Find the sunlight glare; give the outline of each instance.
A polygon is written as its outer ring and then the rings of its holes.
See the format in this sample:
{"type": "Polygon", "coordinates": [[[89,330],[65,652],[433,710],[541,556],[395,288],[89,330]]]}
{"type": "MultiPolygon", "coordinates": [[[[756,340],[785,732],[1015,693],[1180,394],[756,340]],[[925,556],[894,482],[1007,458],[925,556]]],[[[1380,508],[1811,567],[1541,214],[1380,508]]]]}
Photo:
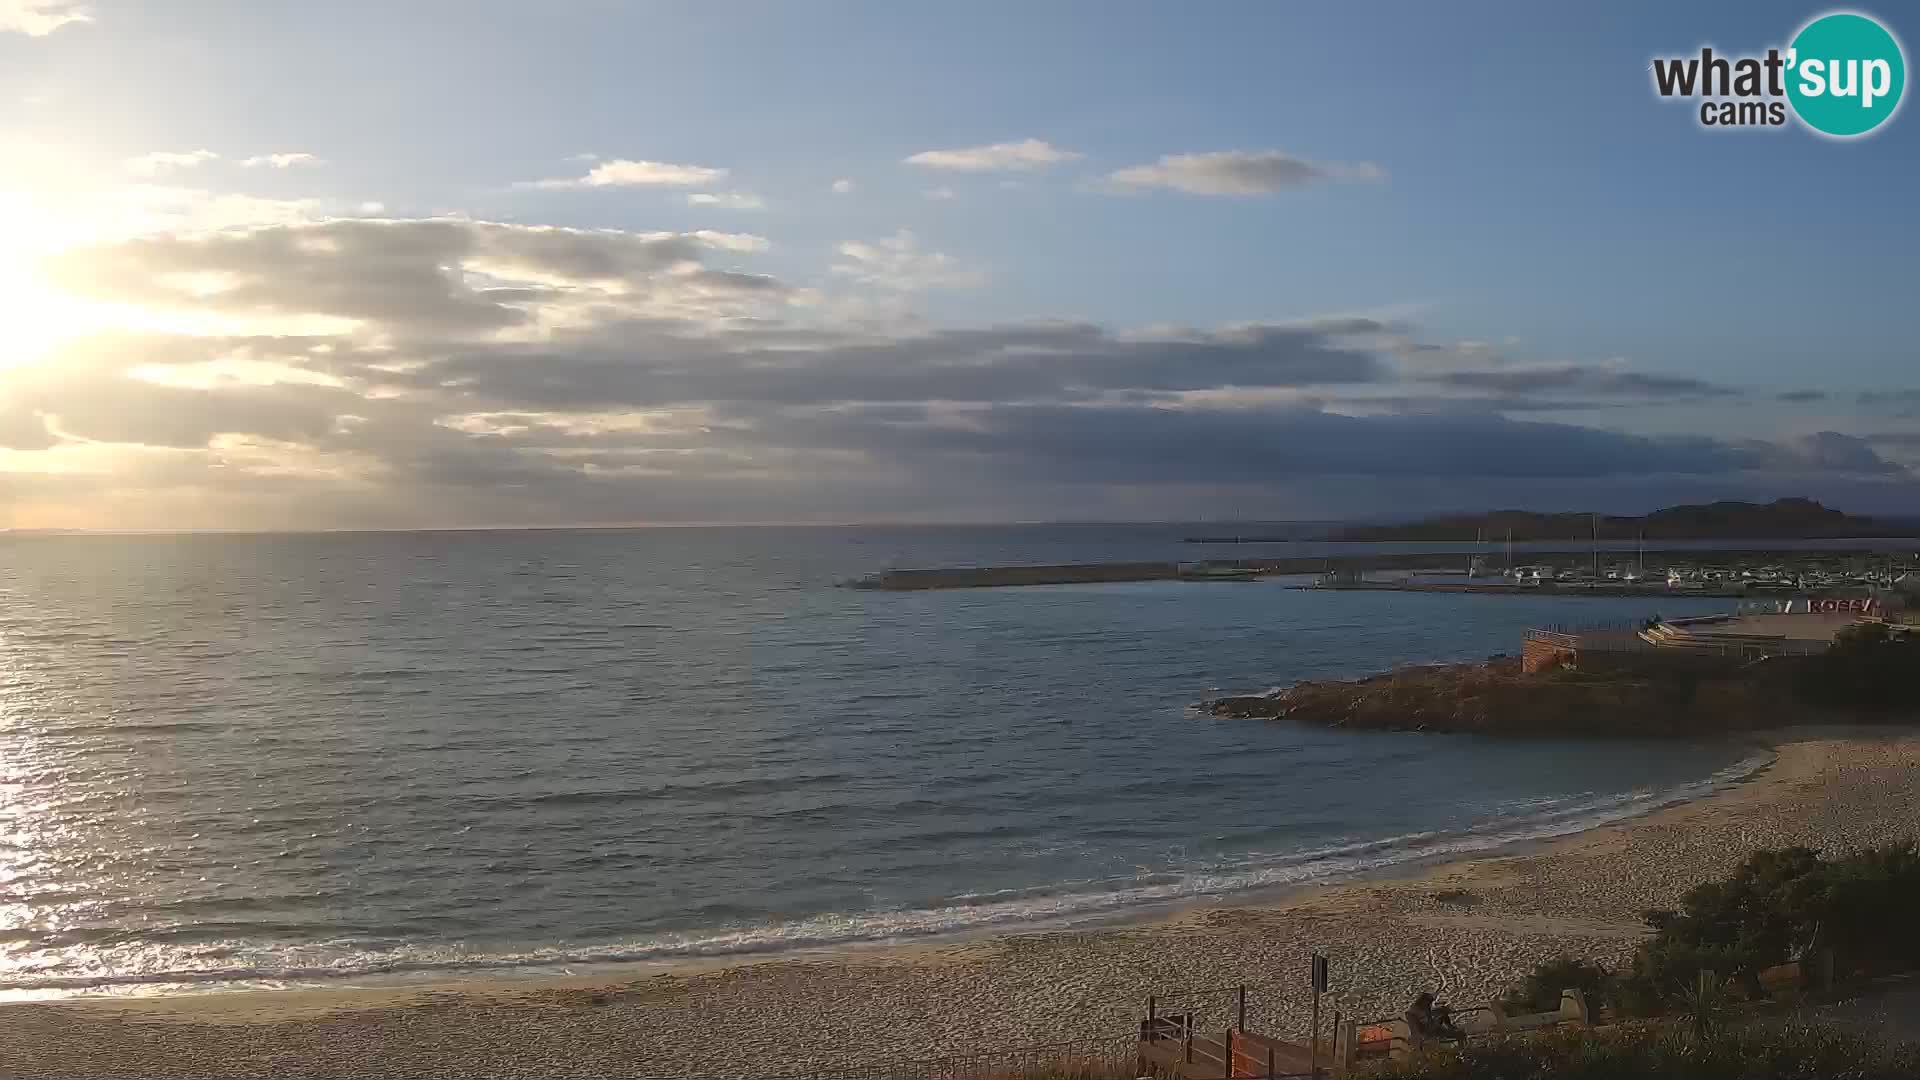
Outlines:
{"type": "Polygon", "coordinates": [[[88,331],[90,320],[88,304],[48,284],[36,267],[40,260],[59,249],[63,242],[57,222],[31,200],[17,193],[0,191],[0,370],[29,363],[41,358],[60,342],[88,331]]]}

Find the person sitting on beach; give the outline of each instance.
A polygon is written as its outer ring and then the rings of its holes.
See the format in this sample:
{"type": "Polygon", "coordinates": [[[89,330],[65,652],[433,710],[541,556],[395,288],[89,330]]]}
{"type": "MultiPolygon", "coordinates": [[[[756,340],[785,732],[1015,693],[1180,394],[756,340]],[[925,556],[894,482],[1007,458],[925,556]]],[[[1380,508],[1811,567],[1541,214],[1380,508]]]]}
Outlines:
{"type": "Polygon", "coordinates": [[[1444,1005],[1437,1004],[1433,994],[1422,992],[1404,1012],[1404,1018],[1416,1042],[1439,1038],[1458,1038],[1460,1033],[1451,1016],[1450,1010],[1444,1005]]]}

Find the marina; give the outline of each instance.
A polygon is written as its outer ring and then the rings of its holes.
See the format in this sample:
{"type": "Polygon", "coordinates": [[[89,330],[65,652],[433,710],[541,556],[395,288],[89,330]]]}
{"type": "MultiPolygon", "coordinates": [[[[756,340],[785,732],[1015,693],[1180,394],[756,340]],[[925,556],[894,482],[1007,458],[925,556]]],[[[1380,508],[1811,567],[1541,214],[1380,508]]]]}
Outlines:
{"type": "Polygon", "coordinates": [[[1178,580],[1207,582],[1275,577],[1303,577],[1293,588],[1387,591],[1628,597],[1679,595],[1698,597],[1784,596],[1807,593],[1859,599],[1879,590],[1911,589],[1920,576],[1920,554],[1891,552],[1863,546],[1857,549],[1786,550],[1757,547],[1731,549],[1628,552],[1572,549],[1538,550],[1502,556],[1456,551],[1342,553],[1242,559],[1116,562],[891,569],[842,583],[858,590],[903,591],[1178,580]]]}

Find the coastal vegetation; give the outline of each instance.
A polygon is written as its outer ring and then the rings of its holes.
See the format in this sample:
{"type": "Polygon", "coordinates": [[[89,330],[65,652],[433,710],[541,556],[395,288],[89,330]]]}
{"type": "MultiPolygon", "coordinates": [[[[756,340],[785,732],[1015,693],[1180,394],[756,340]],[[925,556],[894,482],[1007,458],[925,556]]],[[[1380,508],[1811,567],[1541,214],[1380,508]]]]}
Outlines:
{"type": "MultiPolygon", "coordinates": [[[[1600,1029],[1561,1028],[1436,1045],[1409,1060],[1386,1063],[1367,1075],[1386,1080],[1567,1080],[1632,1076],[1694,1080],[1791,1080],[1838,1077],[1875,1080],[1920,1076],[1920,1047],[1886,1044],[1853,1027],[1744,1008],[1790,987],[1795,997],[1811,983],[1824,955],[1843,984],[1920,966],[1920,849],[1906,840],[1829,856],[1805,847],[1756,850],[1724,877],[1702,882],[1684,894],[1677,908],[1647,911],[1643,918],[1652,932],[1623,972],[1563,955],[1542,962],[1500,999],[1511,1014],[1557,1010],[1565,990],[1578,989],[1592,1007],[1605,1007],[1615,1018],[1600,1029]]],[[[1005,1080],[1104,1080],[1128,1075],[1125,1064],[1107,1057],[1061,1057],[995,1076],[1005,1080]]]]}
{"type": "Polygon", "coordinates": [[[1368,1074],[1381,1080],[1608,1080],[1631,1077],[1641,1080],[1851,1080],[1909,1080],[1920,1073],[1920,1048],[1885,1043],[1845,1026],[1800,1021],[1730,1026],[1703,1033],[1682,1025],[1631,1025],[1608,1031],[1568,1030],[1545,1035],[1477,1041],[1436,1050],[1368,1074]]]}
{"type": "Polygon", "coordinates": [[[1920,523],[1904,520],[1885,520],[1848,514],[1807,498],[1784,498],[1763,504],[1735,501],[1668,507],[1643,516],[1598,515],[1583,512],[1547,513],[1513,510],[1434,517],[1412,522],[1355,526],[1339,531],[1333,539],[1344,541],[1461,541],[1482,537],[1490,541],[1571,541],[1583,543],[1595,538],[1616,540],[1729,539],[1790,539],[1920,536],[1920,523]]]}
{"type": "Polygon", "coordinates": [[[1652,935],[1638,947],[1629,970],[1614,974],[1600,965],[1561,956],[1543,963],[1506,993],[1503,1002],[1516,1010],[1543,1010],[1558,1002],[1561,989],[1578,988],[1594,1006],[1607,1006],[1626,1016],[1699,1016],[1708,984],[1736,999],[1757,999],[1766,995],[1762,973],[1795,962],[1807,973],[1822,955],[1830,957],[1833,971],[1842,981],[1920,968],[1920,869],[1920,851],[1910,839],[1829,857],[1804,847],[1755,851],[1726,878],[1701,883],[1686,893],[1677,909],[1648,910],[1644,917],[1652,935]]]}
{"type": "Polygon", "coordinates": [[[1804,701],[1828,703],[1869,710],[1905,710],[1920,712],[1920,682],[1912,674],[1920,668],[1920,634],[1909,632],[1896,633],[1884,623],[1863,623],[1841,631],[1828,651],[1805,659],[1796,671],[1795,693],[1804,701]]]}
{"type": "Polygon", "coordinates": [[[1648,911],[1646,921],[1655,934],[1637,952],[1632,972],[1619,981],[1614,997],[1629,1011],[1658,1012],[1673,1005],[1702,970],[1718,972],[1749,997],[1761,994],[1760,973],[1767,968],[1830,952],[1836,974],[1845,979],[1920,968],[1920,855],[1910,839],[1827,858],[1805,847],[1756,851],[1730,877],[1697,885],[1686,894],[1679,909],[1648,911]]]}
{"type": "Polygon", "coordinates": [[[1910,840],[1828,857],[1803,847],[1756,851],[1725,878],[1699,884],[1686,894],[1677,910],[1650,910],[1645,917],[1653,935],[1639,947],[1630,971],[1615,974],[1596,964],[1559,956],[1540,965],[1506,994],[1502,1003],[1519,1012],[1553,1008],[1564,989],[1579,989],[1592,1005],[1608,1005],[1620,1017],[1655,1017],[1600,1030],[1568,1030],[1447,1045],[1372,1074],[1384,1080],[1525,1080],[1625,1076],[1695,1080],[1777,1080],[1841,1076],[1866,1080],[1920,1077],[1920,1046],[1886,1044],[1854,1028],[1805,1020],[1743,1020],[1739,1002],[1763,996],[1762,973],[1797,960],[1805,970],[1819,954],[1831,954],[1834,970],[1843,980],[1920,968],[1920,852],[1910,840]]]}

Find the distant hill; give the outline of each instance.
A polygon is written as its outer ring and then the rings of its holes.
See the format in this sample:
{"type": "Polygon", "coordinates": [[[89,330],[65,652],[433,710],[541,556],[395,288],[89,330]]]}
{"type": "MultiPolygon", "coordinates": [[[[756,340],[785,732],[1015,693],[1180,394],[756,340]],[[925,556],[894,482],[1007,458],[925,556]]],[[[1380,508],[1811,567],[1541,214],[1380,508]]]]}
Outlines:
{"type": "Polygon", "coordinates": [[[1588,540],[1596,528],[1601,539],[1632,539],[1643,535],[1648,539],[1797,539],[1920,536],[1915,522],[1850,515],[1805,498],[1784,498],[1763,504],[1735,501],[1668,507],[1641,517],[1576,513],[1539,513],[1517,510],[1436,517],[1408,523],[1348,527],[1336,533],[1333,539],[1349,541],[1471,541],[1481,536],[1493,540],[1523,541],[1588,540]]]}

